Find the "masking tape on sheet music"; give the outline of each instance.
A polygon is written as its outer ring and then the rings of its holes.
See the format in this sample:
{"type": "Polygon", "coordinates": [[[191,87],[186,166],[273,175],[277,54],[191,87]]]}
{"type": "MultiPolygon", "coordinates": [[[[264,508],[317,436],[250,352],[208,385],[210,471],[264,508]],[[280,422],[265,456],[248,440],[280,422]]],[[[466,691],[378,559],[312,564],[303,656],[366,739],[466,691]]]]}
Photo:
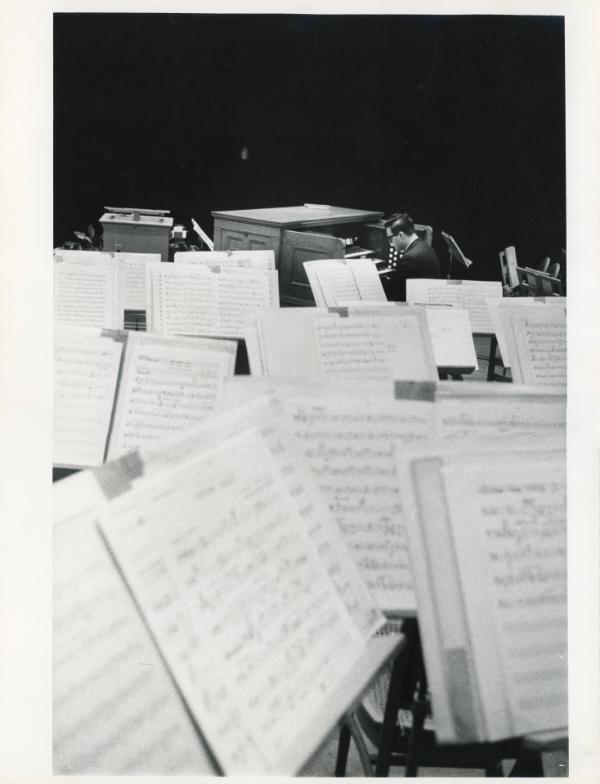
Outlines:
{"type": "Polygon", "coordinates": [[[100,467],[91,469],[93,472],[106,498],[111,500],[117,497],[131,488],[133,480],[143,475],[144,471],[144,465],[142,459],[138,451],[133,451],[100,467]]]}
{"type": "Polygon", "coordinates": [[[470,742],[482,740],[482,731],[478,721],[472,685],[469,675],[469,662],[466,648],[454,648],[445,650],[446,662],[446,669],[445,678],[448,690],[449,702],[456,734],[456,741],[461,742],[470,742]]]}
{"type": "Polygon", "coordinates": [[[125,330],[116,330],[104,328],[101,331],[101,336],[104,337],[111,338],[115,342],[123,344],[127,342],[129,333],[125,330]]]}
{"type": "Polygon", "coordinates": [[[396,400],[409,399],[420,400],[434,402],[436,395],[436,383],[431,381],[402,381],[396,380],[394,383],[394,395],[396,400]]]}

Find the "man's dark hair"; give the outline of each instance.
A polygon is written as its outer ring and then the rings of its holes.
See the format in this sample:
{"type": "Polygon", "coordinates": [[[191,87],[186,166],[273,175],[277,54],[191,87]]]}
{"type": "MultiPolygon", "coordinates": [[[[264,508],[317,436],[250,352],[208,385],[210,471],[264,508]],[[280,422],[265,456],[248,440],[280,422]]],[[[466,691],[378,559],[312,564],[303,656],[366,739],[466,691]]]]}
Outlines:
{"type": "Polygon", "coordinates": [[[385,227],[390,229],[390,230],[393,235],[397,235],[400,231],[409,236],[414,233],[414,225],[413,221],[407,213],[402,213],[393,215],[386,220],[385,227]]]}

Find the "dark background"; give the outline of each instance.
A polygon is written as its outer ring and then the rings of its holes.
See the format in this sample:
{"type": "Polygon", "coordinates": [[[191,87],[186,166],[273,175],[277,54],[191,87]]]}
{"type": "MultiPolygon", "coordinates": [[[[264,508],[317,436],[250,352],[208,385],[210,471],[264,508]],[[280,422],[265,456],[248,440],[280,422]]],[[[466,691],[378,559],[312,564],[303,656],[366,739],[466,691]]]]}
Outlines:
{"type": "Polygon", "coordinates": [[[212,237],[211,210],[260,208],[315,202],[389,212],[407,209],[417,221],[432,224],[444,268],[446,256],[437,234],[441,228],[453,234],[466,255],[478,262],[467,275],[480,279],[499,278],[498,251],[510,243],[516,245],[519,263],[536,265],[547,255],[562,263],[565,238],[565,146],[564,25],[562,17],[470,16],[348,16],[126,14],[54,14],[54,246],[98,220],[105,205],[170,209],[177,222],[188,223],[192,215],[212,237]]]}

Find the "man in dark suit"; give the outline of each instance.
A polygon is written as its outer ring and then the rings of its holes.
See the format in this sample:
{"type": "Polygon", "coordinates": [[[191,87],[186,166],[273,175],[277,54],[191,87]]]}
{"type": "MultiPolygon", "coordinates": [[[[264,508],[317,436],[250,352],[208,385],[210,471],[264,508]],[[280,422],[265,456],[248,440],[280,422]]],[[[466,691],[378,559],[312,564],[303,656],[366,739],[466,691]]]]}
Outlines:
{"type": "Polygon", "coordinates": [[[395,257],[391,264],[391,269],[382,279],[387,298],[392,301],[406,301],[406,278],[441,278],[438,258],[434,249],[416,235],[413,221],[407,213],[392,216],[385,224],[387,237],[395,257]]]}

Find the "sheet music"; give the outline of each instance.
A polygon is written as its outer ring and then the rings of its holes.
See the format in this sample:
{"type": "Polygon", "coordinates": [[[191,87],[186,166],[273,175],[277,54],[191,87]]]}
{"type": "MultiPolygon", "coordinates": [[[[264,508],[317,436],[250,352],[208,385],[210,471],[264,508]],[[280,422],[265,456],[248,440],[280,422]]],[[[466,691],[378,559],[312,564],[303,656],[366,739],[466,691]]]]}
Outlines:
{"type": "Polygon", "coordinates": [[[146,310],[146,280],[145,263],[156,263],[161,261],[160,254],[154,253],[112,252],[64,250],[60,249],[54,252],[55,262],[59,263],[65,261],[90,265],[117,265],[121,271],[122,301],[123,310],[146,310]]]}
{"type": "Polygon", "coordinates": [[[566,316],[564,308],[555,307],[543,308],[533,306],[529,308],[521,308],[516,311],[501,311],[501,316],[507,329],[510,355],[513,359],[512,371],[515,382],[528,384],[566,388],[567,381],[566,338],[566,316]]]}
{"type": "MultiPolygon", "coordinates": [[[[387,298],[380,279],[375,262],[371,259],[348,259],[346,263],[352,272],[361,300],[383,302],[387,302],[387,298]]],[[[340,298],[337,304],[341,304],[342,298],[340,298]]]]}
{"type": "Polygon", "coordinates": [[[289,388],[282,392],[286,400],[287,420],[285,427],[310,467],[312,472],[378,606],[387,610],[415,610],[415,603],[404,529],[402,506],[395,461],[395,450],[408,448],[432,435],[432,403],[415,400],[394,401],[390,384],[386,402],[382,393],[371,399],[359,395],[353,400],[346,396],[330,396],[324,393],[316,397],[304,397],[289,388]]]}
{"type": "Polygon", "coordinates": [[[536,395],[530,392],[522,395],[511,395],[499,393],[493,396],[480,397],[476,395],[456,397],[440,394],[435,404],[436,432],[440,438],[451,444],[464,444],[468,440],[476,439],[491,445],[499,438],[509,437],[515,442],[519,440],[528,445],[551,442],[558,446],[562,446],[566,437],[566,398],[562,395],[536,395]]]}
{"type": "Polygon", "coordinates": [[[53,721],[54,773],[58,775],[81,774],[127,775],[210,774],[213,770],[172,682],[128,591],[97,530],[97,509],[104,499],[91,471],[65,478],[54,485],[54,540],[53,721]]]}
{"type": "Polygon", "coordinates": [[[435,380],[437,376],[431,348],[426,344],[429,334],[424,335],[422,325],[417,316],[398,312],[398,316],[389,314],[384,318],[370,315],[355,315],[351,317],[339,317],[334,314],[315,315],[313,321],[320,375],[325,376],[354,376],[377,379],[393,378],[400,380],[435,380]]]}
{"type": "Polygon", "coordinates": [[[273,293],[269,286],[269,279],[262,273],[240,268],[234,273],[223,272],[215,273],[199,265],[161,265],[148,265],[149,283],[152,307],[151,322],[153,331],[171,334],[220,336],[227,337],[243,337],[246,318],[254,312],[269,307],[273,293]]]}
{"type": "Polygon", "coordinates": [[[535,297],[507,297],[509,298],[495,299],[486,298],[486,303],[492,324],[494,329],[503,363],[505,367],[511,367],[511,362],[506,335],[500,309],[524,307],[535,305],[557,306],[562,307],[566,307],[566,297],[533,298],[535,297]]]}
{"type": "Polygon", "coordinates": [[[232,374],[237,348],[235,342],[195,338],[174,338],[133,332],[129,337],[110,442],[109,460],[151,440],[159,439],[179,430],[192,427],[202,420],[215,408],[225,377],[232,374]]]}
{"type": "Polygon", "coordinates": [[[477,360],[468,313],[462,308],[432,307],[426,307],[426,313],[436,365],[440,367],[471,368],[478,368],[477,360]]]}
{"type": "Polygon", "coordinates": [[[304,267],[307,274],[316,304],[328,307],[336,307],[340,301],[353,301],[361,299],[358,287],[351,269],[346,263],[344,259],[321,259],[304,262],[304,267]]]}
{"type": "Polygon", "coordinates": [[[237,376],[227,378],[225,389],[235,385],[233,380],[248,382],[240,385],[245,391],[242,398],[231,401],[230,395],[224,394],[222,404],[227,411],[215,414],[194,430],[157,442],[150,443],[141,451],[146,474],[156,474],[193,456],[200,449],[213,448],[251,426],[259,429],[274,456],[296,502],[306,530],[313,540],[344,605],[356,626],[365,637],[372,636],[384,621],[351,556],[311,473],[283,425],[286,415],[280,395],[274,396],[270,379],[259,379],[249,376],[237,376]]]}
{"type": "Polygon", "coordinates": [[[336,307],[345,302],[355,302],[361,300],[387,301],[375,264],[369,259],[321,259],[304,262],[304,266],[317,306],[336,307]]]}
{"type": "Polygon", "coordinates": [[[227,773],[293,772],[286,770],[286,751],[307,728],[339,678],[341,670],[358,658],[365,644],[347,614],[308,535],[274,461],[257,431],[247,432],[218,449],[177,468],[113,502],[102,525],[192,711],[227,773]],[[344,662],[341,666],[339,651],[344,650],[344,662]],[[277,720],[283,711],[285,721],[277,720]]]}
{"type": "Polygon", "coordinates": [[[223,251],[193,251],[175,252],[174,257],[174,263],[187,263],[211,265],[219,264],[225,267],[232,267],[271,270],[275,270],[275,255],[273,250],[227,250],[223,251]]]}
{"type": "Polygon", "coordinates": [[[472,331],[476,333],[493,333],[493,327],[485,300],[489,298],[502,298],[502,283],[498,281],[474,281],[470,280],[454,281],[431,279],[408,279],[406,283],[406,302],[426,304],[445,304],[466,309],[468,313],[472,331]]]}
{"type": "Polygon", "coordinates": [[[119,282],[119,271],[112,265],[91,265],[74,262],[57,262],[54,266],[54,319],[55,323],[113,329],[123,329],[123,312],[119,282]]]}
{"type": "Polygon", "coordinates": [[[444,477],[463,591],[491,736],[505,735],[507,729],[502,722],[501,703],[507,701],[509,722],[508,733],[513,735],[567,727],[567,634],[566,483],[564,451],[552,455],[541,453],[520,458],[513,454],[491,460],[487,466],[445,465],[444,477]],[[497,671],[488,664],[496,657],[499,645],[502,658],[497,671]],[[495,677],[502,672],[503,689],[495,677]]]}
{"type": "Polygon", "coordinates": [[[117,383],[123,343],[110,336],[103,336],[98,329],[56,326],[54,333],[53,396],[53,464],[65,466],[97,466],[102,464],[104,456],[117,383]]]}

